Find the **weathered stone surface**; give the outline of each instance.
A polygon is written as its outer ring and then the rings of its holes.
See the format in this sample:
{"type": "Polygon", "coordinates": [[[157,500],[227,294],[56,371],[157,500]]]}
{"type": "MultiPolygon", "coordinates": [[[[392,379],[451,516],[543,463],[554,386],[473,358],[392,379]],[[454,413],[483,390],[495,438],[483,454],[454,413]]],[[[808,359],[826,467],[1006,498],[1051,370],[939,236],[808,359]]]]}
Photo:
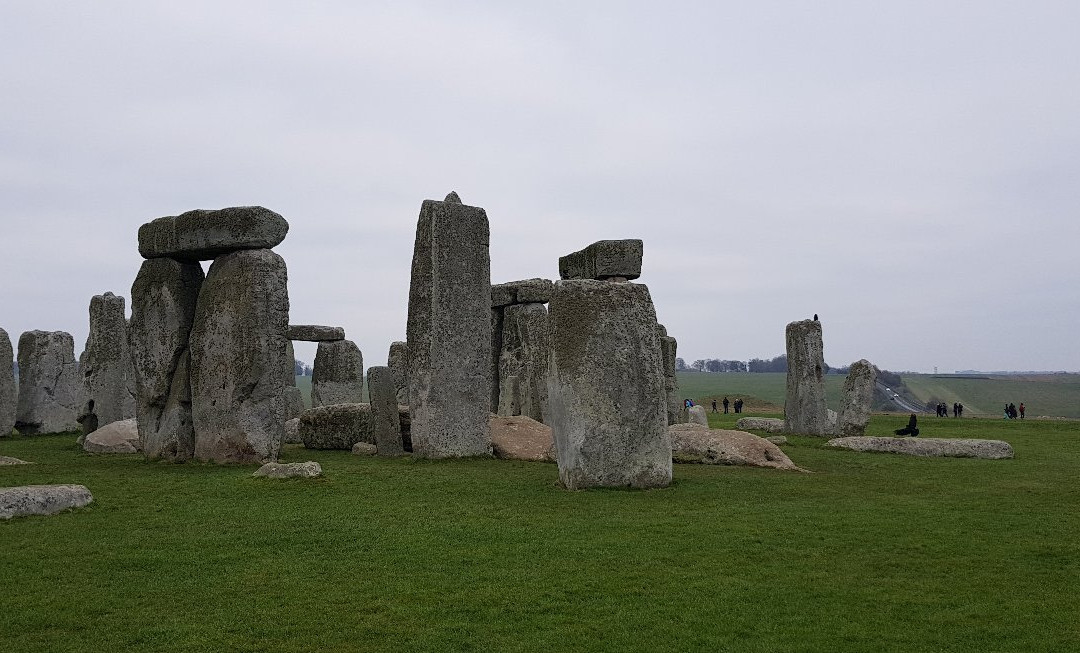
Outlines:
{"type": "Polygon", "coordinates": [[[843,395],[839,412],[837,433],[841,436],[850,437],[864,435],[866,427],[869,422],[877,372],[876,368],[866,360],[862,359],[852,364],[843,386],[843,395]]]}
{"type": "Polygon", "coordinates": [[[186,262],[214,259],[222,255],[239,250],[252,249],[270,249],[284,240],[289,228],[287,221],[280,215],[263,207],[252,206],[248,207],[231,207],[218,210],[192,210],[176,216],[163,217],[141,225],[138,235],[140,254],[147,259],[167,257],[186,262]]]}
{"type": "Polygon", "coordinates": [[[345,331],[343,327],[315,325],[289,325],[287,333],[287,337],[291,341],[328,342],[340,341],[345,339],[345,331]]]}
{"type": "Polygon", "coordinates": [[[135,417],[135,401],[128,389],[128,378],[131,368],[131,358],[128,345],[128,324],[125,314],[125,299],[110,292],[91,298],[89,309],[89,332],[84,351],[80,358],[80,373],[82,380],[82,403],[77,420],[81,424],[83,433],[87,434],[110,423],[135,417]]]}
{"type": "Polygon", "coordinates": [[[33,464],[26,461],[17,458],[5,456],[0,456],[0,465],[12,465],[33,464]]]}
{"type": "Polygon", "coordinates": [[[491,286],[492,308],[517,304],[540,303],[547,303],[550,299],[554,286],[551,280],[540,278],[534,278],[525,280],[513,281],[491,286]]]}
{"type": "Polygon", "coordinates": [[[488,418],[492,391],[491,302],[488,219],[484,209],[456,203],[425,200],[422,205],[417,227],[412,266],[407,328],[409,401],[412,423],[413,455],[430,458],[490,455],[490,436],[488,418]]]}
{"type": "Polygon", "coordinates": [[[668,424],[687,423],[689,420],[689,415],[684,403],[676,377],[664,377],[665,391],[665,401],[668,424]]]}
{"type": "Polygon", "coordinates": [[[15,425],[18,401],[18,391],[13,369],[14,359],[13,348],[9,336],[5,330],[0,329],[0,437],[10,436],[15,425]]]}
{"type": "Polygon", "coordinates": [[[411,419],[408,405],[399,404],[398,408],[400,429],[401,429],[402,444],[405,451],[411,453],[412,451],[411,428],[411,419]]]}
{"type": "Polygon", "coordinates": [[[829,433],[825,393],[823,348],[821,323],[816,320],[803,320],[790,323],[786,328],[786,346],[788,367],[785,403],[785,430],[790,433],[823,436],[829,433]]]}
{"type": "Polygon", "coordinates": [[[643,241],[638,239],[627,239],[623,240],[606,240],[598,241],[579,251],[559,258],[560,278],[565,279],[598,279],[617,278],[622,281],[636,279],[640,276],[643,256],[643,241]]]}
{"type": "Polygon", "coordinates": [[[362,442],[374,444],[374,440],[371,421],[371,406],[365,402],[322,406],[306,410],[300,417],[299,432],[302,441],[307,449],[327,449],[350,450],[355,443],[362,442]]]}
{"type": "Polygon", "coordinates": [[[28,331],[20,336],[18,348],[18,362],[20,371],[16,423],[18,430],[25,435],[65,432],[78,429],[77,417],[79,401],[79,384],[72,336],[65,332],[28,331]]]}
{"type": "Polygon", "coordinates": [[[551,427],[525,416],[503,416],[491,415],[490,420],[493,453],[496,458],[505,459],[544,462],[556,462],[556,451],[551,427]]]}
{"type": "Polygon", "coordinates": [[[319,342],[313,366],[311,397],[311,407],[327,405],[362,402],[363,397],[364,366],[362,353],[355,343],[349,340],[319,342]]]}
{"type": "Polygon", "coordinates": [[[364,442],[357,442],[352,447],[351,452],[353,455],[374,456],[378,454],[378,449],[376,445],[364,442]]]}
{"type": "Polygon", "coordinates": [[[782,435],[774,435],[765,437],[766,440],[778,446],[784,445],[788,443],[788,441],[786,437],[782,435]]]}
{"type": "Polygon", "coordinates": [[[557,449],[560,477],[565,487],[572,489],[603,486],[660,487],[671,483],[671,445],[668,437],[663,368],[655,311],[647,286],[588,280],[558,281],[549,305],[552,345],[549,372],[549,414],[557,449]]]}
{"type": "Polygon", "coordinates": [[[759,430],[771,433],[780,433],[784,431],[784,420],[777,418],[743,417],[736,421],[736,428],[742,430],[759,430]]]}
{"type": "Polygon", "coordinates": [[[136,391],[136,415],[142,450],[147,459],[188,460],[194,455],[195,442],[191,411],[189,336],[204,275],[200,265],[179,263],[170,259],[161,258],[144,261],[131,288],[132,315],[129,327],[129,339],[136,391]]]}
{"type": "Polygon", "coordinates": [[[689,423],[696,424],[708,427],[708,420],[705,408],[701,405],[695,405],[690,407],[688,413],[689,419],[689,423]]]}
{"type": "Polygon", "coordinates": [[[843,437],[831,439],[825,444],[829,446],[857,451],[884,452],[929,457],[951,457],[997,459],[1013,458],[1014,454],[1011,445],[1004,441],[979,439],[953,439],[861,436],[863,437],[843,437]]]}
{"type": "Polygon", "coordinates": [[[505,307],[503,313],[501,345],[498,374],[500,396],[498,414],[504,416],[522,415],[543,423],[547,412],[547,370],[551,347],[547,308],[543,304],[531,303],[505,307]]]}
{"type": "Polygon", "coordinates": [[[287,330],[289,309],[286,263],[279,255],[267,249],[250,249],[224,255],[214,261],[202,286],[190,338],[192,414],[195,431],[195,457],[201,460],[230,463],[276,461],[283,435],[285,417],[284,372],[287,368],[287,330]]]}
{"type": "Polygon", "coordinates": [[[380,456],[397,456],[405,453],[402,442],[396,390],[394,386],[392,373],[389,367],[373,366],[367,372],[367,383],[370,402],[372,436],[380,456]]]}
{"type": "Polygon", "coordinates": [[[284,427],[283,444],[302,444],[303,441],[300,436],[299,431],[300,418],[296,417],[286,421],[284,427]]]}
{"type": "Polygon", "coordinates": [[[672,446],[672,456],[676,463],[694,463],[764,467],[795,471],[805,471],[797,466],[774,444],[763,438],[742,431],[704,428],[697,424],[680,424],[667,427],[672,446]]]}
{"type": "Polygon", "coordinates": [[[391,343],[388,354],[388,367],[390,368],[398,404],[408,405],[407,355],[408,343],[401,341],[396,341],[391,343]]]}
{"type": "Polygon", "coordinates": [[[285,415],[286,421],[294,418],[298,418],[306,408],[303,397],[303,392],[298,388],[294,386],[287,386],[284,388],[285,410],[285,415]]]}
{"type": "Polygon", "coordinates": [[[261,466],[252,476],[257,477],[264,477],[276,479],[297,478],[314,478],[322,476],[322,471],[321,466],[318,462],[312,461],[305,462],[285,463],[270,462],[261,466]]]}
{"type": "Polygon", "coordinates": [[[4,488],[0,490],[0,519],[34,515],[52,515],[71,508],[84,507],[94,500],[88,489],[82,485],[32,485],[4,488]]]}
{"type": "Polygon", "coordinates": [[[93,431],[85,436],[82,443],[83,450],[89,453],[104,454],[119,453],[123,454],[138,453],[140,444],[136,418],[123,419],[125,420],[114,421],[93,431]]]}
{"type": "Polygon", "coordinates": [[[287,340],[286,345],[286,364],[283,373],[286,387],[296,387],[296,363],[295,352],[292,340],[287,340]]]}

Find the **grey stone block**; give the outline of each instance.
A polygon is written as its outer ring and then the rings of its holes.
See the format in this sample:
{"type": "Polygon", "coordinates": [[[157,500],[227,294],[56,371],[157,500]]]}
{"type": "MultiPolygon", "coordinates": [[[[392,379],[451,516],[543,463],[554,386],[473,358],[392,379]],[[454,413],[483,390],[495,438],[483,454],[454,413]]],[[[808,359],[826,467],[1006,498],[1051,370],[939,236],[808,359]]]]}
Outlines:
{"type": "Polygon", "coordinates": [[[640,277],[643,254],[643,241],[638,239],[596,241],[584,249],[559,258],[559,271],[562,279],[596,279],[619,278],[630,280],[640,277]]]}
{"type": "Polygon", "coordinates": [[[366,403],[352,403],[321,406],[304,411],[300,418],[299,435],[305,447],[311,449],[324,449],[349,450],[358,442],[374,444],[370,405],[366,403]]]}
{"type": "Polygon", "coordinates": [[[787,374],[785,404],[785,428],[787,432],[807,435],[824,436],[829,432],[825,393],[823,348],[821,322],[814,320],[802,320],[788,324],[786,330],[787,374]]]}
{"type": "Polygon", "coordinates": [[[866,360],[862,359],[852,364],[843,386],[843,396],[837,420],[839,436],[863,436],[869,422],[877,372],[876,368],[866,360]]]}
{"type": "Polygon", "coordinates": [[[292,341],[328,342],[345,340],[345,331],[343,327],[317,325],[289,325],[287,333],[287,338],[292,341]]]}
{"type": "Polygon", "coordinates": [[[543,304],[549,302],[553,287],[553,282],[547,279],[537,278],[513,281],[495,285],[491,287],[492,308],[517,304],[538,303],[543,304]]]}
{"type": "Polygon", "coordinates": [[[392,373],[389,367],[375,366],[367,370],[367,382],[370,404],[372,436],[379,456],[397,456],[405,453],[403,446],[396,389],[394,385],[392,373]]]}
{"type": "Polygon", "coordinates": [[[179,215],[159,218],[141,226],[138,235],[140,253],[145,259],[167,257],[186,262],[214,259],[224,254],[245,249],[270,249],[282,242],[290,226],[281,215],[262,207],[249,206],[224,208],[219,210],[192,210],[179,215]]]}
{"type": "Polygon", "coordinates": [[[407,367],[408,347],[406,342],[402,341],[396,341],[391,343],[388,354],[388,367],[390,368],[396,394],[398,404],[408,405],[408,388],[407,367]]]}
{"type": "Polygon", "coordinates": [[[125,299],[110,292],[91,298],[89,309],[89,333],[83,353],[80,359],[80,375],[82,379],[83,400],[78,417],[84,435],[113,422],[135,417],[134,399],[128,389],[128,377],[131,372],[131,359],[128,343],[128,325],[125,313],[125,299]]]}
{"type": "Polygon", "coordinates": [[[853,436],[830,439],[826,446],[866,452],[883,452],[928,457],[951,457],[997,459],[1008,459],[1014,457],[1013,449],[1007,442],[998,440],[974,439],[944,439],[926,438],[853,436]]]}
{"type": "Polygon", "coordinates": [[[312,378],[311,403],[312,407],[335,404],[358,403],[363,400],[363,390],[364,370],[362,353],[355,343],[349,340],[319,342],[313,367],[312,378]]]}
{"type": "Polygon", "coordinates": [[[71,508],[83,507],[94,501],[91,492],[83,485],[34,485],[13,487],[0,489],[0,519],[9,519],[16,517],[38,515],[52,515],[71,508]]]}
{"type": "Polygon", "coordinates": [[[65,332],[28,331],[21,334],[18,347],[19,383],[16,423],[16,427],[23,435],[65,432],[79,429],[77,419],[80,391],[72,336],[65,332]]]}
{"type": "Polygon", "coordinates": [[[14,359],[14,351],[8,333],[0,327],[0,437],[10,436],[15,425],[18,400],[18,391],[13,369],[14,359]]]}

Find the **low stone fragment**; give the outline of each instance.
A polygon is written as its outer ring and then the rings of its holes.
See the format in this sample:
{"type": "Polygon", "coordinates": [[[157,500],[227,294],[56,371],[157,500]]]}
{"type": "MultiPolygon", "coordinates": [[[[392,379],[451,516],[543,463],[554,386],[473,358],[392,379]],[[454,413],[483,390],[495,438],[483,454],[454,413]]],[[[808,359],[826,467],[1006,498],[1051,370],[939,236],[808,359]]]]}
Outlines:
{"type": "Polygon", "coordinates": [[[79,426],[77,420],[80,392],[72,336],[65,332],[27,331],[20,336],[18,349],[19,381],[16,427],[24,435],[66,432],[77,430],[79,426]]]}
{"type": "Polygon", "coordinates": [[[550,299],[554,286],[551,280],[540,278],[533,278],[524,280],[514,281],[492,285],[491,289],[492,301],[492,308],[495,308],[517,304],[538,303],[547,303],[550,299]]]}
{"type": "Polygon", "coordinates": [[[89,453],[102,454],[124,454],[137,453],[140,449],[137,421],[134,417],[126,420],[115,421],[99,428],[85,436],[82,443],[83,450],[89,453]]]}
{"type": "Polygon", "coordinates": [[[1004,441],[980,439],[952,439],[909,437],[885,437],[863,436],[861,437],[842,437],[829,440],[826,446],[865,452],[883,452],[928,457],[949,457],[995,459],[1007,459],[1015,457],[1011,444],[1004,441]]]}
{"type": "Polygon", "coordinates": [[[851,364],[843,386],[843,393],[840,409],[838,413],[838,424],[837,433],[841,436],[850,437],[863,436],[869,421],[877,374],[877,370],[868,360],[863,359],[851,364]]]}
{"type": "Polygon", "coordinates": [[[355,343],[349,340],[319,342],[313,366],[311,397],[311,407],[327,405],[362,402],[363,397],[364,366],[362,353],[355,343]]]}
{"type": "Polygon", "coordinates": [[[0,465],[12,465],[33,464],[17,458],[5,456],[0,456],[0,465]]]}
{"type": "Polygon", "coordinates": [[[285,421],[284,429],[283,444],[302,444],[302,440],[299,434],[300,417],[296,417],[285,421]]]}
{"type": "Polygon", "coordinates": [[[334,326],[312,325],[288,325],[287,338],[291,341],[326,342],[340,341],[345,339],[345,331],[343,327],[334,326]]]}
{"type": "Polygon", "coordinates": [[[139,252],[146,259],[167,257],[186,262],[209,260],[238,250],[255,249],[270,249],[282,242],[288,233],[289,225],[281,215],[261,206],[228,207],[220,210],[192,210],[179,215],[159,218],[142,225],[138,231],[139,252]]]}
{"type": "Polygon", "coordinates": [[[251,475],[255,477],[264,477],[276,479],[297,478],[314,478],[322,476],[321,466],[318,462],[312,461],[305,462],[285,463],[270,462],[263,465],[251,475]]]}
{"type": "Polygon", "coordinates": [[[15,425],[18,401],[18,391],[13,369],[14,355],[10,338],[5,330],[0,329],[0,437],[10,436],[15,425]]]}
{"type": "Polygon", "coordinates": [[[299,431],[300,437],[306,448],[313,449],[325,449],[350,450],[356,442],[366,442],[374,445],[371,421],[371,409],[368,403],[350,403],[322,406],[306,410],[300,417],[299,431]]]}
{"type": "Polygon", "coordinates": [[[559,258],[560,279],[597,279],[618,278],[622,281],[640,278],[643,255],[643,241],[639,239],[626,239],[622,240],[604,240],[595,242],[584,249],[559,258]]]}
{"type": "Polygon", "coordinates": [[[492,415],[489,420],[492,438],[493,453],[496,458],[542,462],[556,462],[556,450],[551,427],[525,416],[515,416],[511,417],[492,415]]]}
{"type": "Polygon", "coordinates": [[[694,463],[728,465],[741,465],[772,468],[795,471],[806,471],[797,466],[774,444],[763,438],[742,431],[705,428],[697,424],[677,424],[667,428],[671,440],[673,461],[677,463],[694,463]]]}
{"type": "Polygon", "coordinates": [[[71,508],[84,507],[93,501],[92,494],[84,485],[37,485],[12,487],[0,489],[0,519],[36,515],[52,515],[71,508]]]}
{"type": "Polygon", "coordinates": [[[788,441],[786,437],[782,435],[773,435],[771,436],[766,436],[765,439],[774,444],[778,446],[786,445],[788,441]]]}
{"type": "Polygon", "coordinates": [[[740,430],[759,430],[771,433],[780,433],[784,431],[784,420],[777,418],[747,417],[743,417],[736,421],[735,427],[740,430]]]}
{"type": "Polygon", "coordinates": [[[703,405],[695,405],[689,408],[689,423],[701,425],[707,427],[709,426],[706,410],[703,405]]]}
{"type": "Polygon", "coordinates": [[[378,449],[376,445],[364,442],[358,442],[352,446],[351,454],[355,455],[374,456],[378,454],[378,449]]]}

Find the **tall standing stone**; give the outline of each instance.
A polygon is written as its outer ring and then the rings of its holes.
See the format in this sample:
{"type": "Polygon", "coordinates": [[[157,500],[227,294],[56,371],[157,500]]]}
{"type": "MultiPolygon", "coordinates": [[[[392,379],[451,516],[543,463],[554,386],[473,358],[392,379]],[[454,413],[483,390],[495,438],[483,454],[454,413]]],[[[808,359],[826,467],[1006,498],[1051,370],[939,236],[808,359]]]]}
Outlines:
{"type": "Polygon", "coordinates": [[[367,383],[370,400],[371,422],[373,436],[378,456],[395,456],[404,454],[397,399],[392,372],[389,367],[373,366],[367,372],[367,383]]]}
{"type": "Polygon", "coordinates": [[[18,394],[13,368],[14,360],[14,353],[9,336],[5,330],[0,327],[0,437],[11,435],[16,421],[18,394]]]}
{"type": "Polygon", "coordinates": [[[488,419],[491,400],[491,298],[488,219],[484,209],[462,204],[456,193],[450,193],[445,201],[423,201],[418,221],[412,264],[407,328],[409,400],[413,452],[420,457],[435,458],[490,455],[491,440],[488,419]]]}
{"type": "Polygon", "coordinates": [[[543,423],[547,412],[547,372],[550,344],[548,312],[544,304],[537,303],[510,305],[503,310],[501,349],[499,353],[499,369],[500,401],[497,414],[504,416],[522,415],[543,423]]]}
{"type": "Polygon", "coordinates": [[[91,300],[89,308],[89,333],[80,363],[80,372],[83,382],[83,402],[78,419],[82,426],[83,434],[88,434],[105,425],[134,417],[133,405],[127,383],[131,365],[128,341],[128,325],[125,313],[125,299],[110,292],[95,296],[91,300]]]}
{"type": "Polygon", "coordinates": [[[679,395],[679,390],[676,367],[677,349],[677,340],[667,334],[666,328],[662,325],[658,325],[659,336],[661,347],[664,370],[664,377],[667,419],[669,425],[687,422],[688,416],[683,401],[679,395]]]}
{"type": "Polygon", "coordinates": [[[19,381],[16,426],[23,435],[54,433],[72,431],[78,428],[77,417],[80,389],[74,352],[73,336],[65,332],[28,331],[20,336],[18,347],[19,381]]]}
{"type": "Polygon", "coordinates": [[[144,260],[131,289],[132,315],[129,327],[129,341],[136,392],[136,417],[141,447],[147,459],[188,460],[194,456],[195,439],[191,408],[189,337],[204,276],[198,263],[183,263],[165,258],[144,260]]]}
{"type": "Polygon", "coordinates": [[[313,367],[312,378],[311,407],[348,403],[360,403],[363,399],[363,388],[364,372],[362,352],[355,343],[349,340],[319,341],[313,367]]]}
{"type": "Polygon", "coordinates": [[[549,373],[549,415],[556,445],[560,479],[569,490],[593,487],[661,487],[669,484],[672,477],[671,443],[668,436],[663,367],[655,310],[646,285],[588,280],[558,281],[549,306],[552,343],[549,373]]]}
{"type": "Polygon", "coordinates": [[[877,373],[876,368],[864,358],[851,365],[843,386],[843,394],[842,401],[838,415],[838,431],[840,436],[845,437],[863,436],[869,421],[877,373]]]}
{"type": "Polygon", "coordinates": [[[211,266],[200,291],[190,338],[191,364],[192,415],[196,434],[195,457],[205,461],[246,463],[276,460],[284,433],[285,407],[283,372],[287,358],[287,336],[289,306],[286,263],[279,255],[265,248],[238,251],[218,257],[211,266]]]}
{"type": "Polygon", "coordinates": [[[785,430],[792,433],[823,436],[828,434],[828,422],[825,392],[823,347],[821,322],[814,320],[803,320],[790,323],[786,328],[787,375],[785,405],[785,430]]]}
{"type": "Polygon", "coordinates": [[[399,405],[408,405],[408,392],[407,363],[408,350],[407,343],[402,341],[395,341],[391,343],[388,354],[388,366],[390,369],[393,382],[395,389],[397,401],[399,405]]]}

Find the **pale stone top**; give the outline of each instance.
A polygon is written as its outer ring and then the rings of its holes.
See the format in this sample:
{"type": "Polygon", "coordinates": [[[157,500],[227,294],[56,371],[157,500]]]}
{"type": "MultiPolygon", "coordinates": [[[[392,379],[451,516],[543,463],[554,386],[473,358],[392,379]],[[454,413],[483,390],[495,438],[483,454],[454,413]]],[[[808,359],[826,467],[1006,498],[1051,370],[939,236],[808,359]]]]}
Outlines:
{"type": "Polygon", "coordinates": [[[619,278],[624,281],[640,278],[643,255],[643,241],[639,239],[625,239],[623,240],[606,240],[598,241],[579,251],[560,257],[559,262],[560,278],[565,279],[598,279],[619,278]]]}
{"type": "Polygon", "coordinates": [[[288,222],[280,215],[266,208],[255,206],[225,208],[218,210],[193,210],[174,216],[168,216],[156,219],[141,226],[138,235],[140,254],[146,259],[167,257],[182,261],[211,260],[223,254],[242,249],[270,249],[282,242],[287,234],[289,227],[288,222]]]}

